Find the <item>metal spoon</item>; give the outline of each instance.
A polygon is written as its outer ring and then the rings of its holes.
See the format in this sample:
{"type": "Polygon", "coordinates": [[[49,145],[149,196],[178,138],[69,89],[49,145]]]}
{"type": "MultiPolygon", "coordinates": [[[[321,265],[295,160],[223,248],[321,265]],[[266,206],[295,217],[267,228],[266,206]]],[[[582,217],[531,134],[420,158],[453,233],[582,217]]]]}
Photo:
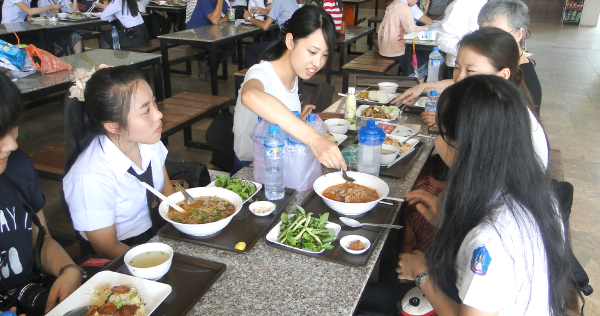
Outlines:
{"type": "Polygon", "coordinates": [[[174,182],[175,184],[182,193],[184,195],[185,199],[184,201],[186,205],[188,204],[192,204],[196,202],[196,199],[189,194],[178,182],[174,182]]]}
{"type": "Polygon", "coordinates": [[[416,133],[412,135],[411,135],[404,140],[404,141],[400,144],[405,145],[407,141],[419,135],[420,134],[416,133]]]}
{"type": "Polygon", "coordinates": [[[343,173],[342,175],[343,179],[349,182],[354,182],[355,180],[355,179],[350,177],[347,175],[345,170],[341,169],[342,173],[343,173]]]}
{"type": "Polygon", "coordinates": [[[175,203],[170,200],[160,192],[153,188],[153,187],[142,181],[139,183],[152,193],[154,194],[165,202],[176,210],[182,212],[186,212],[185,210],[175,203]]]}
{"type": "Polygon", "coordinates": [[[90,307],[91,306],[83,306],[76,308],[64,314],[64,316],[84,316],[88,311],[90,307]]]}
{"type": "Polygon", "coordinates": [[[356,220],[346,217],[339,217],[339,218],[342,222],[348,226],[356,228],[360,227],[363,225],[373,226],[380,227],[391,228],[400,229],[404,227],[399,225],[383,224],[361,223],[356,220]]]}

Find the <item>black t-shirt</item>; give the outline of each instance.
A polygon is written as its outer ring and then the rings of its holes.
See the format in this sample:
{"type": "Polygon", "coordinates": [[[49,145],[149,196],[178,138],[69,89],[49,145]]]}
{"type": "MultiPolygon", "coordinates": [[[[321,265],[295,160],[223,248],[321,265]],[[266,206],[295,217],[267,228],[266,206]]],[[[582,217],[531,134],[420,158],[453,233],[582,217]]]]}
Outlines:
{"type": "Polygon", "coordinates": [[[541,105],[542,97],[542,89],[536,72],[533,64],[530,60],[528,63],[522,64],[521,63],[520,67],[523,73],[525,85],[529,91],[531,97],[534,105],[537,106],[541,105]]]}
{"type": "MultiPolygon", "coordinates": [[[[20,281],[26,280],[32,273],[34,261],[32,242],[32,221],[22,204],[17,194],[4,179],[0,177],[0,253],[5,253],[9,256],[7,262],[0,270],[0,291],[4,292],[20,281]]],[[[45,199],[39,187],[37,174],[26,153],[17,149],[10,154],[5,172],[3,174],[20,193],[23,197],[36,212],[42,209],[45,199]]]]}

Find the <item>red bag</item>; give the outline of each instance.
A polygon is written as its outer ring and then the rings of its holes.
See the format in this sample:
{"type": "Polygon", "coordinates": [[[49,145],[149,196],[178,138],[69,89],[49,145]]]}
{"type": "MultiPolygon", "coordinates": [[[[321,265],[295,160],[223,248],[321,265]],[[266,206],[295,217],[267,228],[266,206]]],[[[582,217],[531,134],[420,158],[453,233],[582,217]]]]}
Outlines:
{"type": "Polygon", "coordinates": [[[51,73],[69,69],[72,69],[72,66],[68,63],[55,56],[44,50],[37,48],[33,45],[28,45],[26,48],[27,53],[33,64],[38,71],[44,73],[51,73]]]}

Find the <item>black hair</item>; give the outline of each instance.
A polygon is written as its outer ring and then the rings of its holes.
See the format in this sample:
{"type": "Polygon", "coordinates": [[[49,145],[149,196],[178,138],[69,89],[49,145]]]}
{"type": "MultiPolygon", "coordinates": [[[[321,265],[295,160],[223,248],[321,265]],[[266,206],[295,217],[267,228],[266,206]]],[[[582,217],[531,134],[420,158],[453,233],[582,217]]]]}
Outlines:
{"type": "MultiPolygon", "coordinates": [[[[476,75],[464,79],[447,88],[442,94],[438,102],[437,122],[443,139],[455,149],[440,211],[439,224],[434,235],[427,257],[428,268],[434,283],[447,293],[452,293],[457,279],[456,262],[458,252],[467,234],[479,224],[488,223],[498,230],[489,220],[497,207],[497,203],[505,203],[508,211],[519,227],[523,238],[529,233],[523,230],[527,222],[533,222],[538,228],[545,252],[547,265],[550,315],[563,315],[567,296],[569,265],[569,246],[565,239],[566,229],[554,199],[551,183],[536,155],[531,137],[531,128],[524,97],[516,85],[500,77],[492,75],[476,75]]],[[[511,236],[499,236],[504,239],[511,236]]],[[[528,267],[533,271],[534,265],[528,267]]]]}
{"type": "Polygon", "coordinates": [[[99,135],[108,135],[103,123],[108,122],[116,122],[122,130],[127,130],[130,102],[140,80],[145,80],[143,75],[135,68],[128,66],[119,66],[117,67],[100,69],[93,74],[86,84],[84,92],[85,101],[81,102],[76,98],[66,97],[64,104],[66,147],[67,156],[65,168],[65,173],[69,171],[79,155],[86,149],[94,138],[99,135]]]}
{"type": "Polygon", "coordinates": [[[13,129],[19,125],[22,116],[23,108],[23,103],[20,91],[17,87],[7,76],[2,73],[0,76],[0,138],[2,138],[8,134],[13,129]]]}
{"type": "Polygon", "coordinates": [[[326,70],[330,68],[335,50],[335,46],[336,34],[333,19],[323,8],[311,5],[305,5],[294,12],[291,18],[283,24],[279,38],[272,42],[267,48],[264,53],[264,59],[268,61],[272,61],[280,59],[287,50],[285,39],[285,34],[291,33],[295,42],[300,40],[309,36],[319,29],[322,31],[329,53],[326,63],[322,68],[326,70]]]}
{"type": "Polygon", "coordinates": [[[139,9],[136,0],[123,0],[122,7],[122,12],[125,13],[126,8],[126,6],[133,17],[137,16],[139,13],[139,9]]]}

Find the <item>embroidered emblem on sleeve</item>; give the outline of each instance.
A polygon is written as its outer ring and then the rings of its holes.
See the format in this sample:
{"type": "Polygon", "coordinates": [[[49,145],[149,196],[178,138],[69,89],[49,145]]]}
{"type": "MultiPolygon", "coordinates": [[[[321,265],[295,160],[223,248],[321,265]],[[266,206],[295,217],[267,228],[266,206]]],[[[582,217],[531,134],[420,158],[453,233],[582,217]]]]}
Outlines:
{"type": "Polygon", "coordinates": [[[489,266],[492,259],[487,250],[485,246],[480,246],[473,251],[473,255],[470,267],[473,272],[478,275],[482,276],[486,275],[489,266]]]}

